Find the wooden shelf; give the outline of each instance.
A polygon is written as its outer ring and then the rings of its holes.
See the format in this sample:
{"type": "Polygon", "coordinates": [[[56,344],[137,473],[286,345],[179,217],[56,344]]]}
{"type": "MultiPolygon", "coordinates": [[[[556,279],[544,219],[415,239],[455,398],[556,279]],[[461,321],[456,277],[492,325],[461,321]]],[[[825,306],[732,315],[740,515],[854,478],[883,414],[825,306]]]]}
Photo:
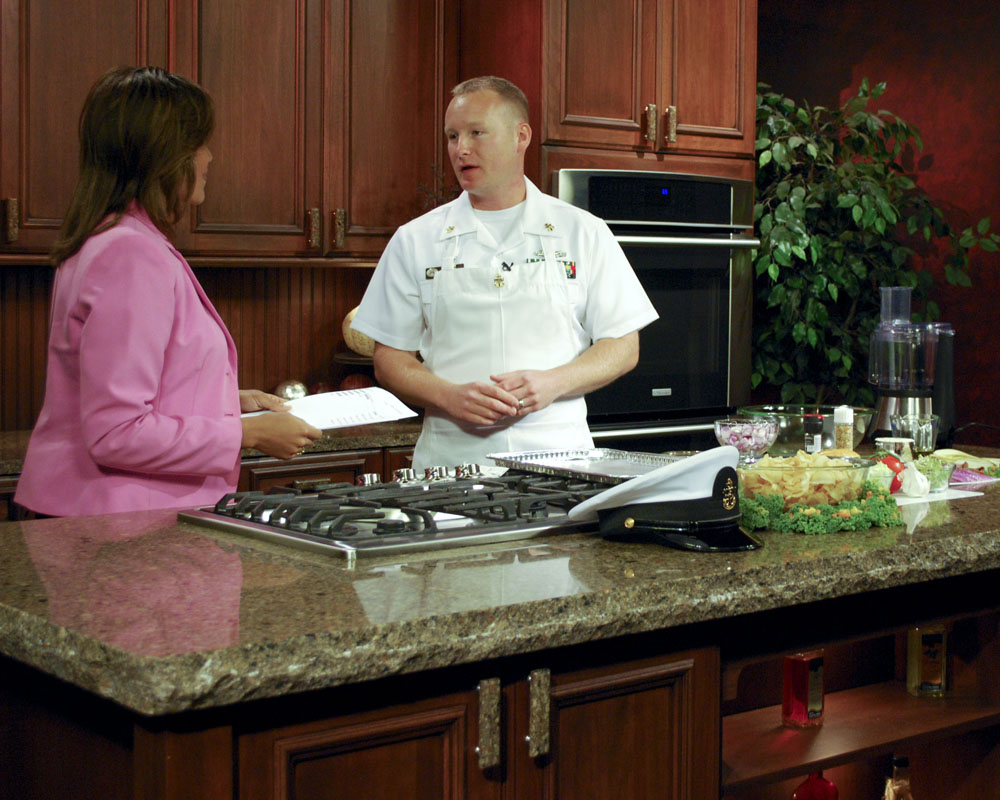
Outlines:
{"type": "Polygon", "coordinates": [[[908,694],[903,683],[893,681],[829,694],[825,698],[824,724],[817,728],[800,730],[781,726],[781,706],[771,706],[723,718],[722,778],[724,793],[773,782],[861,759],[890,753],[904,744],[918,743],[923,739],[943,737],[1000,724],[1000,704],[984,702],[972,697],[917,698],[908,694]]]}

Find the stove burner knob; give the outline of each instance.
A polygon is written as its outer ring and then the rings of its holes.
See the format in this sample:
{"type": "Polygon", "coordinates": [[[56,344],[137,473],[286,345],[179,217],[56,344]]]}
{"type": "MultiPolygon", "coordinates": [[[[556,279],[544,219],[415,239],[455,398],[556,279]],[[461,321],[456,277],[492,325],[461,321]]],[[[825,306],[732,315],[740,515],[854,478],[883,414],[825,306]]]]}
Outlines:
{"type": "Polygon", "coordinates": [[[416,473],[414,469],[410,468],[402,468],[394,471],[393,475],[395,480],[401,483],[416,481],[416,473]]]}
{"type": "Polygon", "coordinates": [[[448,468],[444,466],[432,466],[425,468],[424,472],[425,480],[429,481],[447,479],[449,476],[450,472],[448,468]]]}
{"type": "Polygon", "coordinates": [[[462,464],[455,467],[454,475],[456,479],[463,479],[468,477],[471,473],[469,470],[470,465],[462,464]]]}
{"type": "Polygon", "coordinates": [[[357,486],[371,486],[382,482],[381,474],[375,473],[365,473],[358,476],[356,482],[357,486]]]}

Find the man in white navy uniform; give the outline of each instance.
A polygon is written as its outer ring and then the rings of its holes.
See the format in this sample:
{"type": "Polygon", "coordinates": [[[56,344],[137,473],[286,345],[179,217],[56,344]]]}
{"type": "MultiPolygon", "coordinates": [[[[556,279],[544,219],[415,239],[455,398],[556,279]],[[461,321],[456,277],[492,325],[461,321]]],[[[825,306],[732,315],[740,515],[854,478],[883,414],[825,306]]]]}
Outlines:
{"type": "Polygon", "coordinates": [[[594,446],[586,421],[585,393],[606,385],[635,367],[638,359],[638,331],[658,316],[606,224],[591,214],[540,192],[524,175],[524,156],[531,139],[527,102],[521,90],[502,78],[482,77],[456,85],[444,119],[449,155],[463,194],[398,229],[385,250],[352,324],[355,329],[375,340],[374,368],[379,383],[406,401],[425,408],[424,425],[414,455],[414,467],[489,462],[487,453],[547,449],[574,449],[594,446]]]}

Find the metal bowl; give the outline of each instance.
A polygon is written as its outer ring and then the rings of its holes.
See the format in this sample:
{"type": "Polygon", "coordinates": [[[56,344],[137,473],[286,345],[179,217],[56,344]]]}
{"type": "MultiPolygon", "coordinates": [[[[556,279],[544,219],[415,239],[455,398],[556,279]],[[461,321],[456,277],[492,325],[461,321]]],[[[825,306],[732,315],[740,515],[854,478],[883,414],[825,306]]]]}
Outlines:
{"type": "MultiPolygon", "coordinates": [[[[827,449],[834,448],[834,405],[756,405],[740,407],[738,411],[740,415],[765,417],[770,415],[778,420],[778,435],[768,451],[771,456],[791,456],[804,448],[804,437],[803,416],[807,414],[819,414],[823,416],[822,448],[827,449]]],[[[854,415],[853,446],[855,450],[864,438],[875,414],[875,409],[866,407],[853,407],[854,415]]]]}
{"type": "Polygon", "coordinates": [[[797,503],[812,506],[824,504],[835,505],[841,502],[858,499],[872,463],[869,459],[851,458],[824,458],[821,463],[802,464],[793,462],[792,458],[780,457],[776,458],[769,455],[754,464],[738,467],[740,486],[745,496],[750,497],[779,494],[784,497],[786,510],[797,503]]]}

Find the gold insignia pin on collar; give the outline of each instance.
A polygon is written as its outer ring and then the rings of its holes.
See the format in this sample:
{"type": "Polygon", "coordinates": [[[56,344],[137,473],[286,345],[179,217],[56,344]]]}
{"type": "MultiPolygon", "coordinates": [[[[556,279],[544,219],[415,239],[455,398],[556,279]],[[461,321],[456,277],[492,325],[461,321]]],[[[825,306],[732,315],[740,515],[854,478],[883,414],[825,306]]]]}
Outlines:
{"type": "Polygon", "coordinates": [[[545,223],[544,228],[548,231],[553,231],[555,226],[550,223],[545,223]]]}
{"type": "Polygon", "coordinates": [[[446,228],[446,233],[451,233],[455,230],[455,226],[451,225],[446,228]]]}

